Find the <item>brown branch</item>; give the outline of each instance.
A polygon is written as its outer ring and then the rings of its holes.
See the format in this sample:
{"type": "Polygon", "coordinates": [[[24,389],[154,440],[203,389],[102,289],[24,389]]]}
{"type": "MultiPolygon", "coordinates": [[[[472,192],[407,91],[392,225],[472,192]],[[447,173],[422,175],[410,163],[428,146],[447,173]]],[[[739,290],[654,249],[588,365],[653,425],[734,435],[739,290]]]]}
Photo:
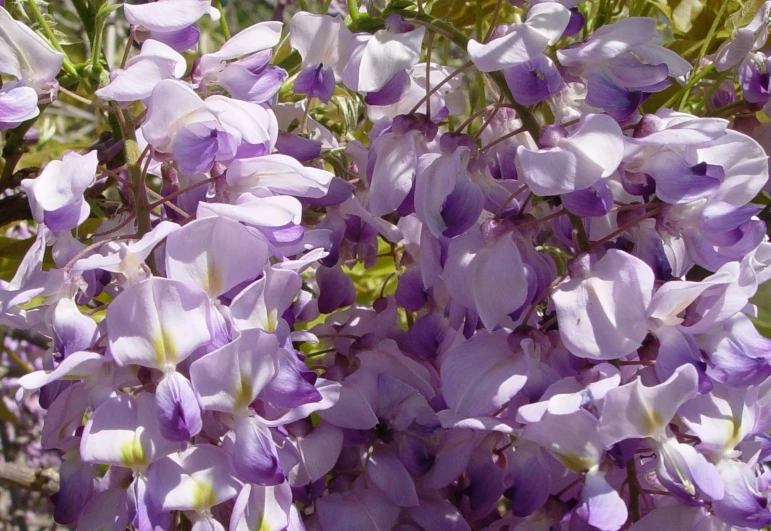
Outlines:
{"type": "Polygon", "coordinates": [[[59,473],[53,469],[32,468],[16,463],[0,462],[0,485],[10,488],[19,488],[27,490],[41,492],[47,494],[53,494],[59,491],[59,473]]]}
{"type": "Polygon", "coordinates": [[[5,326],[0,326],[0,336],[5,335],[17,340],[24,341],[45,350],[49,347],[50,341],[46,336],[32,330],[25,330],[13,328],[5,326]]]}
{"type": "Polygon", "coordinates": [[[28,200],[26,195],[22,193],[12,195],[0,199],[0,226],[4,226],[9,223],[17,221],[32,219],[32,214],[30,209],[28,200]]]}

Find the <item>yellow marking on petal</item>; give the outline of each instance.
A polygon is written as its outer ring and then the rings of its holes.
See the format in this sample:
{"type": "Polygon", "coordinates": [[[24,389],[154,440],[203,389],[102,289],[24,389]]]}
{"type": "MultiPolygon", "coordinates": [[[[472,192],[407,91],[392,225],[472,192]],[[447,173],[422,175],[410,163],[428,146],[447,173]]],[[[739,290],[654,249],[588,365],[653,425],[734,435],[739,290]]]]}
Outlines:
{"type": "Polygon", "coordinates": [[[236,397],[235,409],[238,410],[248,407],[252,400],[253,392],[252,382],[242,374],[239,374],[239,382],[236,397]]]}
{"type": "Polygon", "coordinates": [[[581,473],[587,471],[592,467],[593,463],[591,460],[572,454],[558,454],[558,457],[562,464],[572,471],[577,473],[581,473]]]}
{"type": "Polygon", "coordinates": [[[661,417],[657,411],[646,408],[648,407],[643,406],[644,415],[643,420],[643,427],[646,433],[651,434],[655,433],[665,426],[666,422],[661,417]]]}
{"type": "Polygon", "coordinates": [[[265,324],[265,331],[269,333],[275,333],[278,325],[278,318],[277,311],[278,310],[274,309],[267,313],[267,320],[265,324]]]}
{"type": "Polygon", "coordinates": [[[121,462],[128,468],[134,468],[137,466],[145,466],[145,459],[144,450],[139,435],[135,434],[133,438],[124,442],[120,447],[120,452],[122,457],[121,462]]]}
{"type": "Polygon", "coordinates": [[[209,293],[212,297],[216,297],[222,289],[223,280],[222,275],[211,257],[209,257],[209,262],[206,274],[206,285],[209,293]]]}
{"type": "Polygon", "coordinates": [[[737,444],[741,441],[741,419],[737,419],[734,415],[730,422],[730,426],[728,431],[729,437],[724,446],[723,451],[726,452],[734,449],[737,444]]]}
{"type": "Polygon", "coordinates": [[[142,262],[136,254],[132,253],[127,253],[121,262],[119,268],[121,272],[128,276],[133,276],[137,270],[141,267],[142,262]]]}
{"type": "Polygon", "coordinates": [[[260,520],[258,523],[258,527],[255,528],[255,531],[270,531],[271,527],[269,523],[265,518],[261,516],[260,520]]]}
{"type": "Polygon", "coordinates": [[[213,489],[209,484],[203,481],[197,480],[194,479],[193,494],[194,506],[197,511],[203,511],[215,505],[216,501],[213,489]]]}
{"type": "Polygon", "coordinates": [[[153,339],[153,346],[156,352],[156,363],[158,364],[158,368],[162,368],[168,365],[175,366],[177,361],[177,355],[176,348],[173,337],[168,334],[165,329],[161,328],[161,333],[153,339]]]}

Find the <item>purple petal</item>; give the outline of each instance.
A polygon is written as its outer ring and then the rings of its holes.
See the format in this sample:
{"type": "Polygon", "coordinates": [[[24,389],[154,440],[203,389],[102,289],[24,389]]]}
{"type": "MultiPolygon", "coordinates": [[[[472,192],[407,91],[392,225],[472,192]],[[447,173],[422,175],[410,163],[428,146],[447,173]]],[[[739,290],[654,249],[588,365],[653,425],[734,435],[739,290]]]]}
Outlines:
{"type": "Polygon", "coordinates": [[[525,383],[529,367],[527,356],[521,353],[516,354],[512,352],[508,345],[506,332],[502,330],[494,333],[479,333],[470,340],[459,345],[448,354],[441,367],[441,376],[445,402],[459,415],[470,416],[489,415],[493,413],[519,391],[525,383]]]}
{"type": "Polygon", "coordinates": [[[316,505],[322,530],[349,531],[374,530],[383,531],[393,529],[394,525],[399,514],[400,508],[388,500],[379,489],[373,488],[366,489],[356,488],[344,494],[340,493],[333,493],[318,499],[316,505]]]}
{"type": "Polygon", "coordinates": [[[406,70],[398,71],[380,90],[365,94],[365,103],[368,105],[379,106],[390,105],[399,101],[404,97],[410,84],[410,77],[406,70]]]}
{"type": "Polygon", "coordinates": [[[337,461],[343,446],[344,435],[341,429],[327,422],[322,422],[307,436],[298,438],[296,444],[300,457],[300,464],[290,472],[288,479],[291,485],[296,486],[306,485],[324,478],[326,474],[330,472],[337,461]]]}
{"type": "Polygon", "coordinates": [[[559,91],[563,84],[562,77],[552,60],[542,54],[528,62],[508,68],[504,72],[505,79],[516,101],[524,105],[534,105],[544,100],[549,96],[559,91]]]}
{"type": "Polygon", "coordinates": [[[51,327],[54,338],[54,350],[64,357],[71,353],[88,349],[92,346],[98,337],[97,324],[93,319],[81,313],[74,301],[70,299],[62,299],[54,306],[51,327]]]}
{"type": "Polygon", "coordinates": [[[294,87],[295,93],[306,94],[307,98],[317,97],[322,103],[328,103],[333,94],[335,86],[335,76],[333,70],[329,68],[324,69],[322,63],[316,67],[306,68],[299,73],[295,80],[294,87]]]}
{"type": "Polygon", "coordinates": [[[200,124],[193,124],[180,129],[173,138],[171,148],[182,172],[189,175],[209,172],[217,158],[220,148],[219,135],[224,133],[200,124]]]}
{"type": "Polygon", "coordinates": [[[354,285],[349,276],[344,273],[341,267],[328,268],[324,267],[320,267],[316,272],[319,289],[318,308],[321,313],[330,313],[339,308],[353,304],[355,302],[356,292],[354,285]]]}
{"type": "Polygon", "coordinates": [[[275,146],[278,153],[290,156],[302,162],[310,161],[316,158],[320,155],[322,148],[322,142],[310,139],[291,133],[280,133],[275,146]]]}
{"type": "Polygon", "coordinates": [[[638,349],[648,332],[646,310],[652,294],[654,281],[654,273],[645,262],[619,250],[611,249],[595,264],[589,266],[590,259],[586,256],[580,263],[581,269],[587,266],[590,272],[583,273],[577,272],[577,276],[563,283],[553,295],[560,327],[560,335],[567,349],[576,356],[597,359],[617,359],[638,349]],[[623,300],[624,304],[618,304],[617,300],[623,300]],[[586,304],[589,299],[593,304],[586,304]]]}
{"type": "Polygon", "coordinates": [[[167,45],[177,52],[196,49],[200,38],[200,29],[195,25],[191,25],[175,31],[151,31],[149,35],[152,39],[163,43],[167,45]]]}
{"type": "Polygon", "coordinates": [[[607,214],[613,206],[614,202],[613,194],[607,184],[605,179],[600,179],[589,188],[568,193],[562,195],[562,202],[566,209],[575,214],[581,216],[603,216],[607,214]]]}
{"type": "Polygon", "coordinates": [[[463,175],[459,175],[452,191],[447,195],[441,208],[441,219],[446,228],[442,232],[443,236],[450,238],[463,234],[474,225],[482,211],[485,199],[482,190],[474,183],[463,175]]]}
{"type": "Polygon", "coordinates": [[[420,310],[427,301],[427,296],[424,290],[420,268],[417,266],[410,266],[399,278],[399,282],[394,296],[396,300],[397,304],[409,311],[415,312],[420,310]]]}
{"type": "Polygon", "coordinates": [[[516,447],[512,457],[508,462],[508,471],[514,483],[506,489],[505,496],[512,501],[512,514],[519,517],[524,517],[528,516],[544,505],[550,494],[552,487],[551,474],[544,453],[536,444],[525,442],[516,447]]]}
{"type": "Polygon", "coordinates": [[[309,403],[320,401],[322,397],[314,385],[316,373],[307,369],[303,363],[299,361],[297,357],[282,348],[279,352],[279,363],[276,375],[266,386],[261,396],[266,403],[277,408],[294,408],[309,403]]]}
{"type": "Polygon", "coordinates": [[[370,457],[367,469],[368,476],[374,485],[380,489],[390,501],[401,507],[413,507],[419,504],[418,497],[412,477],[396,455],[377,447],[370,457]]]}
{"type": "Polygon", "coordinates": [[[38,95],[34,88],[28,87],[16,87],[4,92],[0,92],[0,129],[4,130],[14,127],[24,121],[34,118],[39,115],[38,102],[38,95]]]}
{"type": "Polygon", "coordinates": [[[245,481],[259,485],[277,485],[282,483],[285,479],[284,473],[280,464],[270,430],[257,419],[251,417],[240,420],[235,428],[236,438],[233,459],[233,465],[237,475],[245,481]]]}
{"type": "Polygon", "coordinates": [[[568,24],[563,32],[562,37],[569,37],[577,35],[585,25],[585,18],[581,12],[576,7],[570,8],[570,18],[568,24]]]}
{"type": "Polygon", "coordinates": [[[55,508],[53,516],[55,521],[60,524],[67,525],[74,524],[78,519],[83,509],[94,493],[96,485],[96,479],[94,475],[94,469],[92,465],[83,463],[77,455],[62,461],[59,471],[59,490],[53,497],[55,508]]]}
{"type": "Polygon", "coordinates": [[[230,93],[232,97],[237,99],[260,104],[270,101],[275,96],[288,75],[286,71],[270,64],[258,73],[254,73],[246,67],[243,61],[228,65],[217,77],[217,82],[230,93]]]}
{"type": "Polygon", "coordinates": [[[483,72],[487,72],[504,69],[531,60],[536,56],[543,53],[547,46],[556,43],[569,23],[570,13],[565,7],[556,2],[547,2],[534,5],[529,9],[526,22],[513,24],[506,35],[492,40],[488,43],[482,44],[472,39],[468,45],[468,53],[477,68],[483,72]]]}
{"type": "Polygon", "coordinates": [[[175,371],[170,371],[163,378],[157,388],[155,395],[160,429],[163,436],[172,441],[184,441],[198,434],[202,427],[201,411],[191,384],[186,378],[175,371]]]}
{"type": "Polygon", "coordinates": [[[654,164],[653,178],[656,182],[656,195],[665,202],[672,204],[683,204],[708,196],[719,188],[725,176],[725,172],[721,166],[712,165],[705,162],[690,166],[679,156],[672,154],[660,154],[654,164]]]}
{"type": "Polygon", "coordinates": [[[602,75],[597,73],[592,73],[588,77],[586,103],[594,107],[604,109],[615,118],[618,120],[624,120],[632,115],[642,102],[643,98],[642,93],[638,91],[631,91],[616,85],[602,75]]]}
{"type": "Polygon", "coordinates": [[[585,476],[584,485],[581,496],[582,504],[575,511],[590,525],[602,531],[615,531],[621,528],[628,518],[628,514],[626,504],[617,491],[612,488],[602,476],[590,473],[585,476]]]}

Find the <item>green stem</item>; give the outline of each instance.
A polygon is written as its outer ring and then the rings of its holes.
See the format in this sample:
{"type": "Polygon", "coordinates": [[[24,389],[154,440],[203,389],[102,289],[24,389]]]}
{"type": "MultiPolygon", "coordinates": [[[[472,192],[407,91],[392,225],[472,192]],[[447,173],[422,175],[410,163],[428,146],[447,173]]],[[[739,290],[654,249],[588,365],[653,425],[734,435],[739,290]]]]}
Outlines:
{"type": "MultiPolygon", "coordinates": [[[[711,71],[714,67],[714,62],[702,69],[701,66],[701,62],[708,50],[717,31],[718,26],[724,15],[729,3],[728,0],[723,0],[720,8],[701,47],[700,51],[695,63],[694,69],[700,69],[696,74],[692,75],[691,79],[699,78],[700,79],[705,76],[699,74],[704,71],[711,71]]],[[[691,88],[695,85],[695,81],[691,84],[689,79],[690,88],[683,94],[678,107],[678,110],[682,110],[685,106],[691,88]]]]}
{"type": "Polygon", "coordinates": [[[118,117],[124,142],[124,152],[127,169],[132,183],[134,198],[134,207],[137,220],[137,236],[141,238],[145,234],[151,230],[151,221],[147,195],[145,190],[146,184],[146,177],[142,170],[139,160],[141,152],[138,146],[131,116],[126,116],[123,110],[117,109],[118,117]]]}
{"type": "Polygon", "coordinates": [[[705,115],[709,117],[720,116],[726,114],[733,114],[735,111],[744,107],[746,103],[743,99],[720,108],[710,111],[705,115]]]}
{"type": "Polygon", "coordinates": [[[730,2],[723,0],[722,4],[715,19],[713,21],[708,34],[703,43],[696,61],[696,68],[700,66],[701,61],[705,56],[717,31],[719,24],[723,17],[730,2]]]}
{"type": "Polygon", "coordinates": [[[220,12],[220,17],[219,21],[221,30],[227,40],[231,39],[231,35],[226,18],[224,9],[222,5],[221,0],[213,0],[214,5],[220,12]]]}
{"type": "Polygon", "coordinates": [[[577,242],[581,251],[588,252],[591,250],[591,243],[585,229],[582,218],[572,213],[568,213],[568,216],[577,235],[577,242]]]}
{"type": "Polygon", "coordinates": [[[7,353],[10,358],[27,374],[34,372],[35,368],[25,361],[15,352],[11,349],[6,349],[2,349],[7,353]]]}
{"type": "Polygon", "coordinates": [[[34,0],[26,0],[26,5],[31,12],[35,19],[40,25],[44,34],[51,45],[58,51],[64,54],[63,67],[66,72],[74,76],[80,81],[83,80],[69,59],[66,53],[56,38],[54,34],[34,0]]]}
{"type": "Polygon", "coordinates": [[[332,0],[325,0],[325,1],[321,9],[320,14],[327,14],[328,11],[332,0]]]}
{"type": "Polygon", "coordinates": [[[358,4],[356,0],[347,0],[347,4],[349,12],[350,17],[352,22],[355,23],[361,18],[361,14],[359,10],[358,4]]]}
{"type": "Polygon", "coordinates": [[[691,90],[696,84],[700,80],[711,72],[714,67],[714,64],[710,64],[697,72],[691,76],[683,87],[663,104],[662,107],[669,107],[671,106],[680,100],[681,104],[688,99],[687,98],[691,90]]]}
{"type": "Polygon", "coordinates": [[[475,27],[476,25],[476,40],[481,42],[483,38],[483,29],[482,25],[483,9],[482,0],[476,0],[475,27]]]}
{"type": "Polygon", "coordinates": [[[92,44],[91,63],[93,71],[98,71],[99,67],[99,63],[100,55],[102,48],[101,44],[103,36],[104,22],[99,22],[94,35],[94,39],[92,44]]]}

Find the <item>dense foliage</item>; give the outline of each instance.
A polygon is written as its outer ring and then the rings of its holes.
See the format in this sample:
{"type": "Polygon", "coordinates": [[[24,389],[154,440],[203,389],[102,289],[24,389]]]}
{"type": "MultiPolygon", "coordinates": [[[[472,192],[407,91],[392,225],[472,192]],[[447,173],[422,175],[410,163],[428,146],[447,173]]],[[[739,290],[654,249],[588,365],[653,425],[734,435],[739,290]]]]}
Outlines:
{"type": "Polygon", "coordinates": [[[18,526],[43,500],[19,495],[19,488],[53,494],[55,522],[84,530],[475,530],[761,529],[771,525],[771,347],[754,296],[771,275],[767,146],[771,148],[771,56],[766,57],[771,2],[682,0],[430,1],[259,5],[213,0],[160,0],[148,2],[6,0],[0,10],[0,126],[4,139],[0,180],[0,321],[3,331],[0,414],[4,460],[25,462],[31,479],[0,475],[14,490],[10,500],[18,526]]]}

